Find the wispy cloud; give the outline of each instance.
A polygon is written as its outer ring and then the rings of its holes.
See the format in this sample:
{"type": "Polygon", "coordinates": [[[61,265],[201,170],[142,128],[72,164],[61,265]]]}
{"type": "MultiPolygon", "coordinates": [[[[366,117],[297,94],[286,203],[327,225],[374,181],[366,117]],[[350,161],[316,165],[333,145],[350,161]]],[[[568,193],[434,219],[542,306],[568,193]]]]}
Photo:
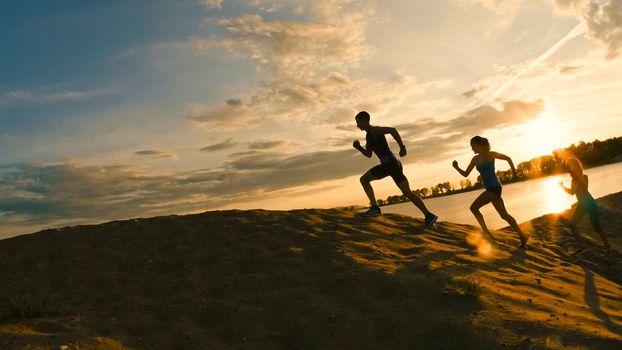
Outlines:
{"type": "Polygon", "coordinates": [[[205,152],[212,152],[225,150],[230,149],[235,147],[239,143],[237,143],[230,138],[226,140],[219,143],[213,144],[202,148],[198,151],[205,152]]]}
{"type": "Polygon", "coordinates": [[[192,106],[185,112],[185,117],[211,129],[235,130],[259,127],[263,125],[277,123],[284,124],[294,122],[311,122],[315,124],[338,124],[351,121],[357,111],[363,109],[371,111],[388,111],[417,96],[421,96],[429,92],[446,88],[451,82],[446,80],[419,82],[413,77],[398,72],[390,81],[380,81],[362,78],[352,79],[342,73],[332,72],[314,82],[298,84],[290,81],[271,85],[269,89],[253,90],[250,95],[233,104],[229,102],[218,105],[192,106]]]}
{"type": "Polygon", "coordinates": [[[249,149],[254,150],[261,150],[277,148],[282,148],[290,144],[290,142],[285,140],[273,140],[269,141],[259,141],[251,142],[248,146],[249,149]]]}
{"type": "Polygon", "coordinates": [[[564,74],[571,74],[581,69],[581,67],[579,66],[563,66],[559,68],[559,73],[564,74]]]}
{"type": "Polygon", "coordinates": [[[463,140],[488,131],[513,125],[520,125],[528,122],[538,117],[541,113],[545,111],[545,107],[542,100],[538,100],[530,102],[514,100],[501,103],[502,108],[499,109],[489,105],[483,105],[467,111],[458,116],[442,122],[436,121],[432,119],[425,119],[421,120],[416,123],[411,123],[398,125],[398,129],[403,133],[406,138],[415,139],[425,139],[427,134],[430,137],[445,137],[451,135],[458,140],[463,140]]]}
{"type": "Polygon", "coordinates": [[[495,98],[513,84],[518,79],[544,62],[556,52],[572,40],[580,35],[584,34],[586,29],[584,23],[579,23],[563,37],[542,54],[535,59],[529,62],[523,67],[522,67],[517,71],[506,81],[502,85],[495,89],[493,93],[488,96],[480,105],[486,104],[490,101],[495,98]]]}
{"type": "Polygon", "coordinates": [[[475,5],[480,6],[494,13],[498,19],[498,25],[505,26],[509,24],[514,18],[518,9],[519,9],[522,4],[524,0],[451,0],[456,3],[464,6],[471,5],[475,5]]]}
{"type": "Polygon", "coordinates": [[[480,92],[488,89],[489,87],[488,85],[482,84],[481,84],[461,94],[466,98],[470,98],[473,97],[479,93],[480,92]]]}
{"type": "MultiPolygon", "coordinates": [[[[614,59],[618,57],[622,49],[622,14],[622,0],[552,0],[555,7],[565,13],[569,13],[575,16],[582,22],[586,29],[587,36],[602,44],[606,50],[606,59],[614,59]]],[[[457,3],[468,5],[479,5],[496,14],[501,24],[507,24],[515,15],[522,5],[528,3],[528,0],[452,0],[457,3]]]]}
{"type": "Polygon", "coordinates": [[[219,106],[211,106],[197,105],[189,106],[184,116],[187,119],[201,123],[209,127],[227,130],[235,130],[247,127],[261,120],[260,116],[251,112],[251,109],[241,104],[235,104],[227,103],[219,106]]]}
{"type": "Polygon", "coordinates": [[[174,160],[178,158],[177,154],[174,153],[170,151],[158,149],[154,149],[156,150],[145,150],[137,151],[134,153],[138,156],[144,156],[162,158],[168,158],[174,160]]]}
{"type": "Polygon", "coordinates": [[[201,0],[201,2],[209,8],[216,8],[221,9],[222,7],[223,0],[201,0]]]}
{"type": "Polygon", "coordinates": [[[78,101],[82,101],[89,100],[94,98],[108,95],[113,93],[113,91],[104,89],[100,90],[86,91],[58,90],[55,91],[44,89],[38,90],[16,90],[0,93],[0,107],[9,107],[33,105],[52,103],[78,101]]]}

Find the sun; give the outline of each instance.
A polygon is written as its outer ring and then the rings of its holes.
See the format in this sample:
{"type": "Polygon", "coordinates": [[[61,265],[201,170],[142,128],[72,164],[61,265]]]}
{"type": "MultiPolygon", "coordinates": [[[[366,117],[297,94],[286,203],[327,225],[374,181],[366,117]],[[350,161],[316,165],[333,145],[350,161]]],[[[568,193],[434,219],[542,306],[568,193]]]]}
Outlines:
{"type": "MultiPolygon", "coordinates": [[[[553,176],[542,181],[542,186],[541,193],[544,194],[544,205],[546,213],[558,213],[563,211],[569,208],[573,202],[573,198],[564,192],[561,188],[559,184],[562,178],[561,176],[553,176]]],[[[564,184],[568,187],[569,185],[568,183],[564,184]]]]}
{"type": "Polygon", "coordinates": [[[542,112],[539,117],[531,122],[526,124],[527,137],[525,145],[529,150],[531,154],[538,155],[543,155],[550,154],[562,144],[561,136],[564,132],[560,132],[560,123],[554,120],[548,112],[542,112]]]}

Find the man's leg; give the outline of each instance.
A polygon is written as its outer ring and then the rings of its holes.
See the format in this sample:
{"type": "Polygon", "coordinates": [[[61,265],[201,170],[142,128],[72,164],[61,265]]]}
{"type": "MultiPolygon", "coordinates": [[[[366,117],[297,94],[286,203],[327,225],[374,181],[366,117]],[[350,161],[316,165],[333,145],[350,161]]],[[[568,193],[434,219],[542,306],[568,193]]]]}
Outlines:
{"type": "Polygon", "coordinates": [[[431,214],[425,205],[421,198],[411,191],[408,180],[405,179],[396,184],[403,194],[405,196],[419,209],[421,210],[426,217],[431,214]]]}
{"type": "Polygon", "coordinates": [[[370,182],[377,179],[376,178],[372,173],[370,169],[369,171],[364,174],[360,179],[361,184],[369,200],[372,207],[378,207],[374,192],[370,182]]]}

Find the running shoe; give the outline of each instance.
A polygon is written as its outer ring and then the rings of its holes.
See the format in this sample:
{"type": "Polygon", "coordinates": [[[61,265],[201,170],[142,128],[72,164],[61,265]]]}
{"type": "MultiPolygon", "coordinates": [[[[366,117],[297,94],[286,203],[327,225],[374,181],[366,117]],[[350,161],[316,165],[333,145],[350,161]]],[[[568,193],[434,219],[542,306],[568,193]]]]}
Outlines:
{"type": "Polygon", "coordinates": [[[430,213],[425,216],[425,228],[429,228],[436,222],[438,218],[439,217],[434,214],[430,213]]]}
{"type": "Polygon", "coordinates": [[[367,217],[373,217],[381,215],[381,211],[379,207],[370,207],[366,212],[361,214],[362,216],[367,217]]]}

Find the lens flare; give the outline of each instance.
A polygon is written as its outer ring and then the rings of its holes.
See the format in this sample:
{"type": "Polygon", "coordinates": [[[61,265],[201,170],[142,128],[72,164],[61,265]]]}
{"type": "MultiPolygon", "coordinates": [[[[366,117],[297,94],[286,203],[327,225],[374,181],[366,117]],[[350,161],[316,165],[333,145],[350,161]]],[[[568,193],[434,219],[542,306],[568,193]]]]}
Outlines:
{"type": "Polygon", "coordinates": [[[475,247],[477,251],[479,256],[486,258],[492,257],[494,253],[494,247],[490,242],[483,238],[481,233],[469,232],[466,238],[467,243],[475,247]]]}
{"type": "Polygon", "coordinates": [[[488,258],[492,256],[494,251],[493,248],[492,244],[487,241],[483,240],[482,239],[477,246],[477,251],[480,256],[488,258]]]}
{"type": "MultiPolygon", "coordinates": [[[[558,213],[563,211],[572,206],[573,198],[564,192],[558,183],[561,181],[561,177],[556,176],[548,179],[542,182],[542,192],[545,193],[545,209],[547,213],[558,213]]],[[[566,184],[567,188],[570,184],[566,184]]]]}

